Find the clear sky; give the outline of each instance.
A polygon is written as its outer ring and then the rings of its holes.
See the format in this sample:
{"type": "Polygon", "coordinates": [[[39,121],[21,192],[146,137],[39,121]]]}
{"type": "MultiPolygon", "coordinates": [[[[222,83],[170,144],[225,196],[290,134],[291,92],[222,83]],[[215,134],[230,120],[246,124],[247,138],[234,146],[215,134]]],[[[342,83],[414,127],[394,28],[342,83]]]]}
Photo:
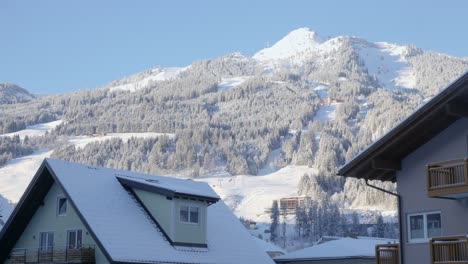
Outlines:
{"type": "Polygon", "coordinates": [[[196,60],[216,57],[237,51],[249,56],[280,39],[291,30],[301,27],[309,27],[322,36],[355,35],[373,41],[384,41],[401,44],[413,44],[425,50],[430,50],[461,57],[468,57],[468,1],[458,0],[433,1],[429,0],[421,1],[338,0],[286,0],[282,1],[268,0],[235,0],[231,1],[213,0],[164,0],[133,0],[121,1],[85,0],[75,1],[53,0],[0,0],[0,82],[14,82],[37,94],[58,93],[80,89],[93,89],[119,78],[156,66],[185,66],[196,60]]]}

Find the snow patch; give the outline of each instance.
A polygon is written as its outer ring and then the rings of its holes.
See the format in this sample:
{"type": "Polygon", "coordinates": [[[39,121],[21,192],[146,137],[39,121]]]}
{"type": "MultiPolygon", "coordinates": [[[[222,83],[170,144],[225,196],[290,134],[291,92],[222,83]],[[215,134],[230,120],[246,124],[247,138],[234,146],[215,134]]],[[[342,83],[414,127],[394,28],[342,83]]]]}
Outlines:
{"type": "Polygon", "coordinates": [[[20,139],[24,139],[25,136],[31,137],[32,136],[42,136],[56,128],[58,125],[62,124],[63,120],[58,120],[56,121],[52,121],[52,122],[36,124],[36,125],[27,126],[26,129],[11,133],[0,135],[0,136],[11,137],[18,135],[19,135],[20,139]]]}
{"type": "Polygon", "coordinates": [[[253,77],[251,76],[241,76],[239,77],[227,78],[223,78],[219,84],[218,85],[218,89],[222,91],[228,90],[238,86],[240,85],[249,79],[253,77]]]}

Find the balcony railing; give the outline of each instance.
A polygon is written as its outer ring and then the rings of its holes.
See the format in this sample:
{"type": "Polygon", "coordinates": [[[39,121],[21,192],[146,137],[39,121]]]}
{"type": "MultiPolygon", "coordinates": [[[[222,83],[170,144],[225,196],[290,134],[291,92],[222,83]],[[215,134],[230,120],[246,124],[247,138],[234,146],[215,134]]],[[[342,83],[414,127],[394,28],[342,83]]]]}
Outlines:
{"type": "Polygon", "coordinates": [[[19,263],[95,263],[95,251],[94,246],[82,246],[81,248],[75,249],[58,248],[40,249],[13,249],[10,255],[10,259],[12,264],[19,263]]]}
{"type": "Polygon", "coordinates": [[[376,246],[376,264],[399,264],[399,244],[382,244],[376,246]]]}
{"type": "Polygon", "coordinates": [[[460,159],[428,164],[427,167],[426,172],[427,180],[427,189],[429,197],[438,197],[459,198],[468,196],[468,159],[464,158],[465,159],[460,159]]]}
{"type": "Polygon", "coordinates": [[[431,264],[454,264],[452,263],[461,264],[468,264],[468,238],[465,236],[457,236],[453,237],[444,237],[432,238],[430,241],[430,254],[431,264]]]}

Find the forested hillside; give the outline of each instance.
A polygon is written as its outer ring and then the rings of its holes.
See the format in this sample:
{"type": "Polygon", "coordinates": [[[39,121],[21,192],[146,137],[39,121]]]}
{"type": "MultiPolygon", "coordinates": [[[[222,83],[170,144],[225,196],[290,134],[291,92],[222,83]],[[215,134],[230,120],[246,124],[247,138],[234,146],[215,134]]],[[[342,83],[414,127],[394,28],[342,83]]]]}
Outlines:
{"type": "MultiPolygon", "coordinates": [[[[425,51],[412,46],[401,46],[385,43],[371,43],[355,37],[339,37],[323,40],[307,29],[300,29],[290,33],[277,44],[250,58],[236,53],[213,59],[195,62],[186,68],[166,70],[160,67],[118,80],[100,89],[37,98],[31,101],[12,104],[0,104],[0,134],[9,133],[23,129],[29,125],[57,120],[64,120],[53,131],[37,139],[22,142],[17,139],[0,139],[0,149],[4,150],[0,158],[0,166],[11,159],[41,148],[54,149],[54,157],[100,166],[114,167],[150,173],[182,175],[195,178],[202,178],[220,169],[229,175],[257,175],[266,165],[278,169],[290,165],[303,165],[316,169],[315,173],[302,176],[296,194],[312,196],[319,205],[326,199],[341,209],[367,206],[394,209],[395,202],[380,193],[365,187],[362,182],[334,176],[338,168],[423,103],[468,69],[468,60],[425,51]],[[151,138],[115,139],[87,144],[83,149],[72,144],[55,147],[50,142],[73,136],[123,132],[149,132],[168,133],[176,135],[151,138]],[[300,40],[301,45],[293,45],[300,40]]],[[[394,185],[387,183],[376,183],[391,190],[394,185]]]]}

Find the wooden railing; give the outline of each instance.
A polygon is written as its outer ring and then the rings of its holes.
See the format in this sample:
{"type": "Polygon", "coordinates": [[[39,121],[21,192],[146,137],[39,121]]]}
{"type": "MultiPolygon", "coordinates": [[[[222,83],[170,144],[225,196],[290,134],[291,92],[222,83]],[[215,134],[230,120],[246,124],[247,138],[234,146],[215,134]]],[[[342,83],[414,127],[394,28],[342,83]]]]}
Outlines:
{"type": "Polygon", "coordinates": [[[382,244],[376,246],[376,264],[399,264],[399,244],[382,244]]]}
{"type": "Polygon", "coordinates": [[[94,246],[84,246],[77,249],[66,249],[64,248],[60,249],[56,248],[44,249],[13,249],[10,255],[10,259],[12,264],[19,263],[95,263],[95,251],[94,246]]]}
{"type": "Polygon", "coordinates": [[[468,264],[468,238],[465,236],[455,236],[453,237],[442,237],[432,238],[429,243],[430,243],[430,256],[431,264],[451,264],[455,263],[460,264],[468,264]]]}
{"type": "Polygon", "coordinates": [[[427,165],[426,173],[427,181],[427,188],[429,196],[433,197],[442,196],[448,196],[461,193],[468,193],[468,159],[464,158],[465,159],[460,159],[441,162],[433,163],[427,165]]]}

